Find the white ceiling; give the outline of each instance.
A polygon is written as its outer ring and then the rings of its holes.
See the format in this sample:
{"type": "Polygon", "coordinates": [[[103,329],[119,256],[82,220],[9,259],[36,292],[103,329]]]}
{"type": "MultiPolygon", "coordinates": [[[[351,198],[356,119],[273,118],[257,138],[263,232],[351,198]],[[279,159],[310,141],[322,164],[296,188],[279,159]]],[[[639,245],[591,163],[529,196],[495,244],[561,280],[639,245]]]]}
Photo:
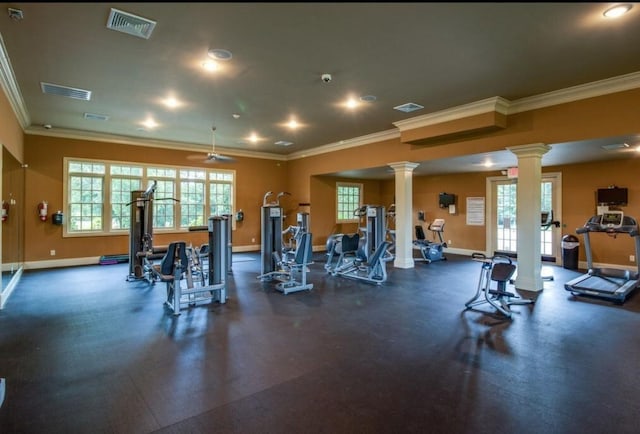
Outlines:
{"type": "MultiPolygon", "coordinates": [[[[393,129],[395,122],[497,96],[512,101],[640,71],[640,4],[619,20],[605,20],[601,14],[611,3],[237,3],[4,3],[0,15],[0,32],[25,116],[27,133],[71,133],[167,143],[178,148],[211,147],[211,125],[217,126],[216,147],[231,152],[257,152],[283,156],[393,129]],[[111,7],[157,22],[149,39],[143,39],[106,28],[111,7]],[[233,56],[217,74],[206,74],[200,66],[210,48],[228,49],[233,56]],[[42,81],[91,91],[91,99],[87,102],[41,92],[42,81]],[[348,96],[375,95],[377,99],[352,112],[338,105],[348,96]],[[172,93],[185,104],[174,111],[164,108],[158,101],[172,93]],[[293,114],[304,126],[293,133],[281,125],[293,114]],[[392,108],[412,101],[425,109],[407,114],[392,108]],[[151,115],[160,125],[154,130],[141,130],[140,122],[151,115]],[[8,14],[9,7],[22,11],[23,19],[14,21],[8,14]],[[84,113],[107,115],[106,121],[84,119],[84,113]],[[255,145],[246,140],[253,131],[264,139],[255,145]],[[280,139],[294,143],[287,147],[273,144],[280,139]],[[332,74],[331,83],[322,82],[322,73],[332,74]],[[45,132],[43,124],[53,127],[45,132]]],[[[613,157],[599,146],[623,140],[637,145],[640,134],[580,143],[580,152],[575,152],[575,144],[555,144],[542,163],[550,165],[613,157]]],[[[421,164],[415,173],[488,170],[478,164],[490,157],[497,167],[515,165],[514,157],[507,151],[486,156],[481,155],[421,164]]],[[[359,174],[364,177],[390,177],[385,167],[359,174]]]]}

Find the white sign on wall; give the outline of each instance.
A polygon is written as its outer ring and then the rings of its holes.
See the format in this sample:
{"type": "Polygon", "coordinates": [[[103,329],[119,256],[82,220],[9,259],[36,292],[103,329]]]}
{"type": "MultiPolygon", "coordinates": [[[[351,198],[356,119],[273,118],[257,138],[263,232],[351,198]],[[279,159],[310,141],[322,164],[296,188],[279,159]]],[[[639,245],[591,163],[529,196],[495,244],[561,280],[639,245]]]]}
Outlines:
{"type": "Polygon", "coordinates": [[[483,226],[485,223],[485,197],[466,197],[466,225],[474,225],[483,226]]]}

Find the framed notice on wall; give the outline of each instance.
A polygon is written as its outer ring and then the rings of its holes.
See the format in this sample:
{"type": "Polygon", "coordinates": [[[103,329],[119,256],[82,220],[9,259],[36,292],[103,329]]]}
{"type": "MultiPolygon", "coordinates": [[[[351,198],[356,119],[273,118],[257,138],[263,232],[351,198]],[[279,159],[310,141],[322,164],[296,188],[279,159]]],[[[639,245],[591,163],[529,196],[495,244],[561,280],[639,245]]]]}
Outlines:
{"type": "Polygon", "coordinates": [[[483,226],[485,223],[485,197],[466,197],[466,225],[474,225],[483,226]]]}

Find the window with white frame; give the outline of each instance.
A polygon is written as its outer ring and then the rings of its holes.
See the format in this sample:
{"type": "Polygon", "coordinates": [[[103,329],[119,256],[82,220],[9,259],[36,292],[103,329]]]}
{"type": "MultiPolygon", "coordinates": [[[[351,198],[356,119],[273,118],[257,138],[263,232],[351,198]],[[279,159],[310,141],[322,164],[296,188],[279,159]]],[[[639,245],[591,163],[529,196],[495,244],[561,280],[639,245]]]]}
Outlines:
{"type": "Polygon", "coordinates": [[[131,192],[137,190],[141,190],[143,168],[139,166],[130,166],[114,164],[110,166],[111,182],[110,194],[111,212],[111,228],[115,230],[122,229],[129,229],[131,222],[131,192]]]}
{"type": "Polygon", "coordinates": [[[105,164],[88,162],[70,162],[68,166],[68,202],[69,216],[68,223],[69,231],[78,232],[94,232],[103,230],[103,216],[105,164]]]}
{"type": "Polygon", "coordinates": [[[336,185],[336,205],[337,215],[336,219],[337,223],[356,222],[358,221],[358,217],[354,216],[354,211],[361,206],[362,192],[363,188],[362,184],[356,183],[350,183],[338,182],[336,185]]]}
{"type": "Polygon", "coordinates": [[[153,227],[158,230],[184,230],[191,226],[206,225],[207,211],[212,215],[229,214],[233,212],[234,198],[235,171],[229,170],[163,166],[134,163],[102,161],[65,158],[64,171],[66,186],[64,193],[65,208],[69,216],[68,223],[64,228],[64,236],[98,235],[121,234],[129,230],[131,223],[131,191],[145,190],[152,182],[157,182],[153,198],[153,227]]]}
{"type": "Polygon", "coordinates": [[[205,224],[205,170],[180,170],[180,206],[181,212],[180,227],[185,228],[191,226],[200,226],[205,224]]]}
{"type": "Polygon", "coordinates": [[[219,172],[209,172],[209,193],[210,215],[217,215],[232,214],[232,204],[231,199],[233,196],[233,176],[231,173],[219,172]]]}

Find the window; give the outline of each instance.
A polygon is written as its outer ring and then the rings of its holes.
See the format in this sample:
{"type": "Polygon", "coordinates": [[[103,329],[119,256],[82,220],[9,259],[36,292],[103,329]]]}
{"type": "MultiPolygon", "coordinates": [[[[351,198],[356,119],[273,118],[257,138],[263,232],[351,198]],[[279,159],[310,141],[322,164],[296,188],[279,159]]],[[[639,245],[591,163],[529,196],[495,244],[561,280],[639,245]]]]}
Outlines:
{"type": "Polygon", "coordinates": [[[180,227],[185,228],[192,226],[200,226],[205,224],[205,181],[205,170],[180,170],[180,176],[181,180],[180,184],[181,188],[180,201],[181,214],[180,227]]]}
{"type": "Polygon", "coordinates": [[[122,229],[129,229],[131,222],[131,192],[137,190],[141,190],[142,174],[143,172],[142,167],[117,165],[111,165],[110,169],[111,177],[111,187],[110,191],[111,203],[111,228],[115,230],[122,229]]]}
{"type": "Polygon", "coordinates": [[[345,183],[339,182],[336,184],[337,216],[337,223],[352,222],[357,222],[358,218],[354,216],[354,211],[361,206],[362,191],[363,187],[362,184],[352,183],[345,183]]]}
{"type": "Polygon", "coordinates": [[[232,206],[233,190],[233,177],[231,173],[217,172],[209,172],[209,193],[210,215],[217,215],[232,214],[232,206]]]}
{"type": "Polygon", "coordinates": [[[95,161],[65,158],[64,167],[66,188],[64,194],[65,209],[69,216],[68,224],[64,226],[64,235],[69,236],[121,234],[130,230],[132,207],[131,203],[132,191],[143,191],[155,180],[156,186],[153,198],[153,228],[158,230],[173,231],[185,230],[190,226],[205,225],[208,215],[233,214],[235,171],[231,170],[207,169],[161,166],[149,166],[138,163],[95,161]]]}
{"type": "Polygon", "coordinates": [[[103,229],[103,211],[102,206],[104,199],[104,187],[105,165],[96,163],[73,162],[69,164],[69,225],[70,231],[83,231],[87,232],[100,231],[103,229]]]}

